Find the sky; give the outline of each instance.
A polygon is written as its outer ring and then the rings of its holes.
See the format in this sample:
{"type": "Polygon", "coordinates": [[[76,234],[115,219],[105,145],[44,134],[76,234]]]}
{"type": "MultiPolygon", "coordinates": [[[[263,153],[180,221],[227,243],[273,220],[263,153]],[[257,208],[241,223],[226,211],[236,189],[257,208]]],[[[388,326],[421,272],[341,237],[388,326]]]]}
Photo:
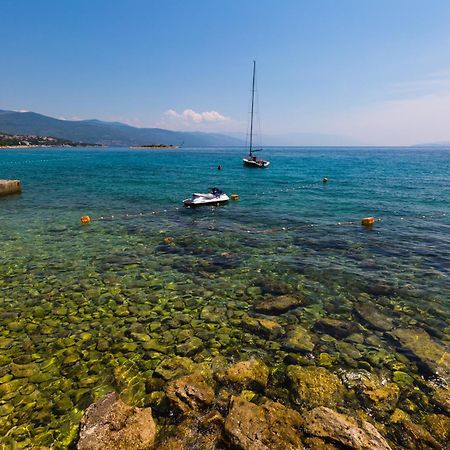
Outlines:
{"type": "Polygon", "coordinates": [[[450,0],[103,0],[0,0],[0,109],[36,112],[68,120],[96,119],[124,122],[134,126],[232,133],[247,131],[251,84],[252,61],[257,60],[258,111],[263,133],[271,143],[308,145],[315,144],[407,145],[450,140],[450,0]]]}

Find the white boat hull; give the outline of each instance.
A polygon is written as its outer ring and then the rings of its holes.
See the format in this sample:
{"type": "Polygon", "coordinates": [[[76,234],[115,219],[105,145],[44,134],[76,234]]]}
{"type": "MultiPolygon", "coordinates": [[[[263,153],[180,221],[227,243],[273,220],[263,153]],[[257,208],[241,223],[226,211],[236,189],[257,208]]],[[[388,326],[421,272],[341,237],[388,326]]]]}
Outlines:
{"type": "Polygon", "coordinates": [[[183,202],[184,206],[188,207],[211,206],[217,206],[221,204],[227,203],[229,200],[229,196],[223,193],[219,195],[207,194],[199,194],[195,193],[191,199],[185,199],[183,202]]]}
{"type": "Polygon", "coordinates": [[[249,167],[261,168],[265,168],[269,166],[270,164],[270,162],[269,161],[261,160],[255,160],[248,158],[243,158],[243,164],[249,167]]]}

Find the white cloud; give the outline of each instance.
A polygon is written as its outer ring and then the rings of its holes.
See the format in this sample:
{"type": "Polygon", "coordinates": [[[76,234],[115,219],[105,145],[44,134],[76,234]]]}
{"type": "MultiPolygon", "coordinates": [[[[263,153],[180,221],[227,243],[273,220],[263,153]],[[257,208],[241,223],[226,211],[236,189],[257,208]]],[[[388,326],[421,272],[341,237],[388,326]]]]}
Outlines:
{"type": "Polygon", "coordinates": [[[213,110],[204,112],[196,112],[191,109],[186,109],[180,113],[170,108],[165,114],[168,118],[173,119],[180,120],[186,122],[202,123],[203,122],[219,122],[228,121],[231,119],[222,115],[218,112],[213,110]]]}

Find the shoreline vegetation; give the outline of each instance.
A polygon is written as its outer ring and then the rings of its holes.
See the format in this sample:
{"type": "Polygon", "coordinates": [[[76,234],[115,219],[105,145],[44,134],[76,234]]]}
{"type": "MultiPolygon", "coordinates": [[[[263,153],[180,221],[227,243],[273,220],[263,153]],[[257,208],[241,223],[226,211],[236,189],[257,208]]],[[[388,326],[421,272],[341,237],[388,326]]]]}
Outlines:
{"type": "Polygon", "coordinates": [[[45,136],[25,134],[8,134],[0,131],[0,148],[7,148],[12,149],[17,148],[21,149],[26,148],[35,148],[58,147],[99,147],[102,145],[98,144],[80,142],[76,142],[66,139],[58,138],[50,136],[45,136]]]}

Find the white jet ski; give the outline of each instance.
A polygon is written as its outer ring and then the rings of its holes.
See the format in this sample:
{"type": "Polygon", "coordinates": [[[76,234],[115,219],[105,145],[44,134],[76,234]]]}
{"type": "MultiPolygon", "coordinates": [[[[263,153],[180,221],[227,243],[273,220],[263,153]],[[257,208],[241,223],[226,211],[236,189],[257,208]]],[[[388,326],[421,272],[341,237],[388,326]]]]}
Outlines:
{"type": "Polygon", "coordinates": [[[210,206],[217,206],[221,204],[227,203],[229,201],[229,197],[219,189],[214,187],[215,188],[211,188],[210,192],[205,194],[203,193],[193,193],[192,198],[183,200],[183,205],[187,207],[210,206]]]}

